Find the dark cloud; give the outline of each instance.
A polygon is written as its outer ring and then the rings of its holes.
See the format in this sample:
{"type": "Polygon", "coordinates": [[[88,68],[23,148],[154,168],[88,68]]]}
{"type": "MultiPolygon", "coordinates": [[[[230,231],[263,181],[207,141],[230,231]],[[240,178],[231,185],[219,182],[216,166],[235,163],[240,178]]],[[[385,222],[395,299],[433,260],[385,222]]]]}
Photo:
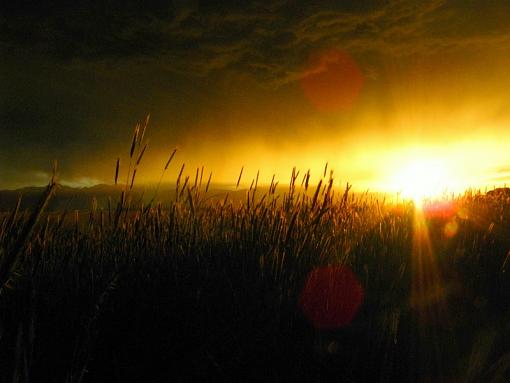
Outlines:
{"type": "Polygon", "coordinates": [[[253,74],[263,81],[281,83],[294,80],[310,51],[333,46],[340,46],[358,55],[376,52],[384,55],[399,56],[469,45],[501,44],[510,40],[510,28],[506,20],[510,7],[506,2],[450,1],[436,0],[428,2],[395,0],[391,1],[339,1],[323,2],[294,1],[258,2],[216,1],[196,2],[175,1],[145,2],[119,1],[96,2],[92,1],[42,1],[33,5],[23,1],[3,2],[1,35],[0,40],[7,51],[24,49],[44,53],[63,60],[115,60],[138,59],[164,61],[168,69],[206,76],[213,71],[229,69],[253,74]]]}
{"type": "MultiPolygon", "coordinates": [[[[250,134],[274,146],[285,145],[286,132],[293,136],[313,136],[307,126],[326,126],[336,131],[353,123],[356,111],[335,117],[319,116],[303,97],[299,85],[311,53],[332,48],[347,50],[354,58],[366,79],[361,98],[369,118],[390,124],[399,118],[392,97],[409,102],[426,100],[453,111],[452,106],[435,95],[445,87],[451,99],[483,93],[486,105],[492,101],[491,94],[507,88],[510,78],[499,79],[506,72],[510,42],[510,3],[506,1],[445,0],[419,1],[390,0],[308,1],[197,1],[189,0],[137,2],[129,0],[87,1],[38,1],[18,0],[0,2],[0,83],[0,173],[17,184],[24,174],[29,178],[49,168],[52,159],[60,158],[66,178],[96,176],[87,172],[92,161],[100,177],[109,172],[97,168],[98,159],[106,161],[106,169],[128,140],[132,126],[148,112],[153,112],[153,136],[156,142],[191,142],[196,145],[200,138],[222,144],[228,139],[250,134]],[[424,84],[421,94],[413,86],[421,79],[424,84]],[[463,85],[464,78],[474,84],[472,89],[463,85]],[[473,80],[481,67],[485,75],[473,80]]],[[[499,120],[508,115],[506,105],[501,105],[493,115],[499,120]]],[[[422,114],[431,114],[424,106],[422,114]]]]}

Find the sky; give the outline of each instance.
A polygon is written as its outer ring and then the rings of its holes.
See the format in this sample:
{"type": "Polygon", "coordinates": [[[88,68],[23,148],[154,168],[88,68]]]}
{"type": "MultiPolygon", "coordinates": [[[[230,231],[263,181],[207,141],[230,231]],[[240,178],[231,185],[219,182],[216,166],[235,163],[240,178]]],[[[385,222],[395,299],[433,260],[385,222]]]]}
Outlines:
{"type": "Polygon", "coordinates": [[[510,178],[510,71],[510,3],[506,1],[439,0],[427,1],[156,1],[152,2],[116,1],[41,1],[36,3],[20,0],[0,4],[0,189],[47,183],[53,161],[58,159],[60,181],[74,187],[113,182],[116,159],[120,156],[122,172],[127,170],[132,132],[135,125],[151,114],[146,136],[150,143],[137,176],[140,182],[156,182],[173,148],[179,148],[164,180],[173,181],[183,162],[187,173],[194,174],[196,167],[204,166],[216,182],[235,183],[242,165],[246,183],[260,171],[260,181],[269,181],[274,173],[282,182],[288,179],[294,166],[320,176],[326,163],[335,170],[337,183],[351,182],[356,188],[398,190],[407,175],[439,167],[452,188],[505,184],[510,178]],[[415,170],[407,165],[418,163],[415,170]]]}

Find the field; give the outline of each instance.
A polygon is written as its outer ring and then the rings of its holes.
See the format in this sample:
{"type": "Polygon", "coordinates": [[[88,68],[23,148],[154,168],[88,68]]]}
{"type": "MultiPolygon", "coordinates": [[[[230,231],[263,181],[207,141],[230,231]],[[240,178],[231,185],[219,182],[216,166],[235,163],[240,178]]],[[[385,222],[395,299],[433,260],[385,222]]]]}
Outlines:
{"type": "Polygon", "coordinates": [[[197,180],[177,183],[177,191],[164,207],[155,203],[136,206],[131,200],[128,184],[109,209],[92,207],[86,218],[76,218],[73,212],[45,215],[45,208],[59,187],[51,181],[35,208],[23,211],[15,206],[0,220],[0,380],[12,382],[106,382],[229,381],[458,382],[506,382],[510,377],[510,269],[510,201],[506,193],[467,193],[463,196],[425,203],[421,209],[409,201],[394,203],[333,188],[333,178],[324,178],[318,185],[310,186],[306,177],[293,172],[289,186],[258,189],[256,181],[241,200],[209,198],[208,184],[197,180]]]}

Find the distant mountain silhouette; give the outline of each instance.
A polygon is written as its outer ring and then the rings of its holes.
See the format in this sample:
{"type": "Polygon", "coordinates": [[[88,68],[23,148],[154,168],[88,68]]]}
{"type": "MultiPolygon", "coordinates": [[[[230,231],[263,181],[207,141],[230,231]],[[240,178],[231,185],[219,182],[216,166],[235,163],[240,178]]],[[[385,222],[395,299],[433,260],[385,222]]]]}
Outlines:
{"type": "MultiPolygon", "coordinates": [[[[98,208],[108,209],[108,199],[110,199],[113,209],[119,199],[124,186],[100,184],[90,187],[75,188],[62,185],[59,186],[56,193],[47,207],[47,211],[78,210],[89,210],[95,198],[97,205],[98,208]]],[[[45,187],[25,187],[14,190],[0,190],[0,212],[10,211],[15,208],[19,198],[21,198],[21,210],[30,209],[36,205],[45,187]]],[[[245,198],[246,190],[232,190],[229,186],[223,185],[211,185],[207,196],[214,199],[224,198],[227,192],[231,198],[239,200],[245,198]]],[[[138,206],[140,202],[147,203],[155,197],[155,191],[156,187],[154,185],[143,187],[134,187],[131,196],[132,206],[138,206]]],[[[163,205],[167,205],[170,201],[175,199],[175,185],[167,184],[160,187],[154,202],[163,202],[163,205]]]]}
{"type": "MultiPolygon", "coordinates": [[[[54,211],[67,209],[70,210],[85,210],[90,208],[94,198],[96,199],[99,207],[106,207],[108,203],[108,197],[112,198],[112,202],[116,200],[120,194],[120,188],[109,185],[99,185],[91,187],[81,188],[76,188],[60,185],[57,190],[55,196],[51,199],[47,211],[54,211]]],[[[46,187],[25,187],[17,190],[4,190],[0,191],[0,211],[12,210],[16,205],[19,198],[21,198],[21,210],[28,209],[34,207],[46,187]]]]}
{"type": "MultiPolygon", "coordinates": [[[[90,210],[95,199],[97,208],[107,210],[109,198],[113,209],[119,200],[124,185],[116,185],[99,184],[94,186],[77,188],[61,185],[50,201],[46,211],[53,212],[67,210],[90,210]]],[[[142,201],[145,205],[150,202],[161,203],[165,207],[169,206],[170,201],[174,201],[176,195],[175,184],[165,184],[160,186],[156,196],[156,185],[135,186],[131,193],[131,206],[138,207],[142,201]]],[[[10,211],[14,209],[19,198],[21,198],[21,210],[31,209],[36,205],[45,188],[46,187],[26,187],[14,190],[0,190],[0,212],[10,211]]],[[[246,202],[246,188],[236,188],[234,184],[210,184],[208,192],[203,198],[210,200],[224,200],[227,194],[229,199],[239,202],[246,202]]],[[[350,194],[383,200],[389,196],[385,193],[373,192],[365,192],[361,193],[351,192],[350,194]]],[[[258,199],[268,192],[268,186],[258,186],[256,195],[258,199]]],[[[277,193],[288,193],[288,185],[280,184],[277,193]]],[[[316,186],[311,186],[308,192],[313,194],[316,186]]],[[[188,198],[185,190],[182,199],[188,198]]],[[[338,196],[343,195],[343,190],[340,190],[338,196]]],[[[206,187],[202,186],[202,193],[206,187]]]]}

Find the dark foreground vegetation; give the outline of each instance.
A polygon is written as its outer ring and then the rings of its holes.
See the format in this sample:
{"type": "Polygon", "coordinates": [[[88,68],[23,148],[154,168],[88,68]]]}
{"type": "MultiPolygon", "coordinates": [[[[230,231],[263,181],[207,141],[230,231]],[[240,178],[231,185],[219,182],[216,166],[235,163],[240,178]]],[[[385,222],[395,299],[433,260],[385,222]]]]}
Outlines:
{"type": "Polygon", "coordinates": [[[311,189],[294,174],[289,189],[277,194],[273,186],[263,195],[252,185],[244,202],[208,200],[204,184],[184,184],[168,210],[152,205],[128,209],[129,189],[110,210],[92,209],[86,220],[75,217],[75,225],[62,215],[44,217],[43,208],[59,188],[51,183],[32,212],[14,209],[0,221],[0,380],[8,382],[89,382],[256,381],[507,382],[510,376],[510,287],[508,251],[510,247],[510,201],[505,194],[472,195],[426,205],[422,213],[409,202],[396,205],[350,195],[348,189],[336,196],[328,180],[311,189]],[[314,322],[313,316],[327,316],[339,307],[351,307],[341,299],[352,299],[348,285],[332,280],[315,292],[322,303],[303,299],[303,289],[311,272],[341,266],[351,271],[362,291],[362,305],[345,309],[338,324],[314,322]],[[341,291],[327,286],[338,282],[341,291]]]}
{"type": "MultiPolygon", "coordinates": [[[[418,209],[411,202],[387,203],[379,199],[334,189],[332,174],[313,187],[309,185],[310,175],[293,171],[289,186],[277,188],[275,182],[261,190],[255,179],[241,201],[238,191],[220,198],[210,190],[210,179],[198,170],[193,178],[183,176],[183,164],[172,194],[160,203],[138,197],[133,188],[137,167],[148,144],[142,142],[149,118],[143,127],[137,124],[131,146],[126,182],[119,196],[100,205],[95,198],[87,214],[65,210],[46,214],[60,188],[53,179],[32,208],[24,210],[22,200],[0,217],[0,382],[130,382],[229,381],[284,382],[288,381],[397,382],[510,382],[510,194],[506,189],[430,202],[418,209]]],[[[174,150],[165,166],[161,180],[174,155],[174,150]]],[[[115,185],[119,177],[119,164],[117,160],[115,185]]]]}

